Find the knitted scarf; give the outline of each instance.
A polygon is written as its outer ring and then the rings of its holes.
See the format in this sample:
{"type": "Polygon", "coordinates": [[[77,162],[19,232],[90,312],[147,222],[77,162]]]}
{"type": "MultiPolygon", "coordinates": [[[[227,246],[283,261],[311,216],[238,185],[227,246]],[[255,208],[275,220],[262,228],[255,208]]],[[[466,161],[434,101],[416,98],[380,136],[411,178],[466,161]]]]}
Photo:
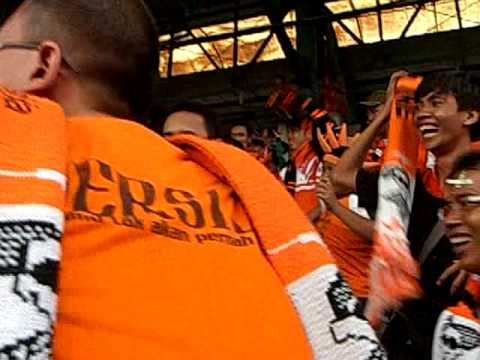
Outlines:
{"type": "Polygon", "coordinates": [[[449,359],[472,360],[476,360],[480,358],[480,318],[476,312],[480,307],[480,277],[476,276],[472,276],[467,285],[466,293],[471,297],[470,304],[462,302],[444,311],[439,318],[435,331],[433,347],[433,360],[449,359]]]}
{"type": "Polygon", "coordinates": [[[66,126],[64,114],[58,106],[45,100],[33,97],[21,95],[0,89],[1,135],[0,148],[0,302],[3,308],[0,324],[0,358],[24,358],[46,359],[51,356],[51,341],[56,314],[57,297],[56,292],[57,273],[60,254],[60,239],[63,231],[65,186],[66,126]]]}
{"type": "Polygon", "coordinates": [[[259,238],[268,260],[283,284],[302,322],[313,351],[315,359],[356,359],[386,358],[384,353],[367,321],[361,317],[357,302],[350,289],[341,278],[335,265],[322,240],[290,196],[259,163],[250,164],[249,168],[245,169],[244,155],[238,150],[220,143],[207,141],[190,136],[180,136],[172,141],[188,154],[192,159],[231,186],[239,197],[259,238]]]}
{"type": "Polygon", "coordinates": [[[419,267],[410,252],[407,234],[415,186],[419,141],[413,115],[415,103],[413,99],[415,91],[422,79],[406,77],[397,80],[395,97],[392,105],[389,125],[388,144],[379,179],[379,196],[374,239],[374,254],[371,264],[370,280],[371,288],[368,304],[366,310],[366,316],[374,327],[379,326],[385,311],[398,308],[404,300],[418,297],[421,291],[418,283],[419,267]]]}

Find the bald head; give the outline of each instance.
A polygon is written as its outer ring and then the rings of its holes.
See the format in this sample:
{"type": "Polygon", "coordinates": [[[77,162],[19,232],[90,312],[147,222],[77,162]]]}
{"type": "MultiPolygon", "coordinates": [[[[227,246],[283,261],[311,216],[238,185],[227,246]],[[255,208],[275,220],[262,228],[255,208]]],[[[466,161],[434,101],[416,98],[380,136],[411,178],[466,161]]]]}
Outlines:
{"type": "Polygon", "coordinates": [[[158,41],[154,20],[142,0],[27,0],[17,12],[22,19],[24,31],[23,37],[25,41],[37,43],[49,40],[57,44],[61,50],[64,66],[70,66],[82,82],[92,84],[93,88],[102,90],[93,95],[98,102],[97,106],[107,107],[113,112],[114,103],[127,105],[133,113],[138,114],[144,111],[149,102],[154,80],[158,73],[158,41]]]}

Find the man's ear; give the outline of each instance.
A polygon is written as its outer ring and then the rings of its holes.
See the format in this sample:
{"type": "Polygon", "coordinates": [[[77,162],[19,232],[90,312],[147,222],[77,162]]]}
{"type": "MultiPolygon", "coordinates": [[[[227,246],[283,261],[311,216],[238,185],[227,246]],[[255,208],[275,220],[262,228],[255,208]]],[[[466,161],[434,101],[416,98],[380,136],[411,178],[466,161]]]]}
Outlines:
{"type": "Polygon", "coordinates": [[[465,112],[465,116],[463,122],[464,125],[467,126],[471,126],[478,122],[479,118],[479,112],[474,110],[470,110],[465,112]]]}
{"type": "Polygon", "coordinates": [[[59,46],[55,42],[49,41],[44,41],[39,45],[38,56],[38,63],[36,67],[33,71],[30,77],[30,85],[27,91],[32,93],[44,91],[53,87],[58,79],[62,66],[62,52],[59,46]]]}

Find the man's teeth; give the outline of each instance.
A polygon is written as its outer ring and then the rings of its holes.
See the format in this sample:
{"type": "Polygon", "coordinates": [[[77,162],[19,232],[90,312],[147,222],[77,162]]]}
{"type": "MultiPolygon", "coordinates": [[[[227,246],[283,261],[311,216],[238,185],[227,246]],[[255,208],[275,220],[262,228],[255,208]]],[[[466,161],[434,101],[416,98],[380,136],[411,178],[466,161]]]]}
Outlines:
{"type": "Polygon", "coordinates": [[[419,129],[421,133],[424,138],[431,138],[435,136],[438,132],[438,127],[431,125],[423,125],[419,127],[419,129]]]}
{"type": "Polygon", "coordinates": [[[454,237],[450,238],[450,241],[452,244],[457,246],[465,244],[471,241],[472,240],[471,237],[467,236],[456,236],[458,237],[454,237]]]}

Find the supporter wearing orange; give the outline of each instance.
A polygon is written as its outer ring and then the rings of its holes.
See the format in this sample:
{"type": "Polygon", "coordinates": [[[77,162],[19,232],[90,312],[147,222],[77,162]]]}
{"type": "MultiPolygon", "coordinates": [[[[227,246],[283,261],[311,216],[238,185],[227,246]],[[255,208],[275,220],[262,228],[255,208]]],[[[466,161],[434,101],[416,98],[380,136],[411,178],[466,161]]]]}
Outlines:
{"type": "MultiPolygon", "coordinates": [[[[444,272],[452,266],[455,255],[452,247],[442,228],[439,213],[444,204],[442,188],[439,184],[445,179],[457,157],[470,149],[472,142],[471,134],[476,132],[479,108],[477,90],[463,75],[441,74],[426,76],[417,90],[416,96],[417,108],[415,114],[416,125],[419,131],[426,150],[432,152],[436,159],[434,170],[417,169],[417,178],[408,233],[412,255],[421,263],[421,283],[424,294],[421,300],[404,303],[400,316],[396,316],[387,329],[384,342],[390,350],[393,358],[415,354],[424,354],[425,360],[430,357],[431,336],[437,318],[441,310],[456,300],[449,292],[453,281],[437,284],[437,281],[444,272]],[[425,174],[435,174],[427,182],[425,174]]],[[[372,216],[376,213],[378,193],[378,172],[362,170],[362,161],[379,132],[383,130],[389,112],[376,118],[344,155],[335,170],[333,180],[336,190],[341,193],[355,191],[359,196],[361,206],[366,208],[372,216]]],[[[393,75],[392,80],[407,73],[400,72],[393,75]]],[[[464,275],[456,273],[460,278],[464,275]]]]}
{"type": "MultiPolygon", "coordinates": [[[[352,211],[360,211],[355,215],[367,217],[369,216],[359,208],[356,203],[358,199],[355,195],[351,195],[338,200],[331,198],[330,203],[326,206],[331,210],[327,213],[324,226],[321,235],[333,256],[342,274],[349,284],[357,298],[367,300],[369,291],[369,265],[371,260],[372,248],[372,244],[371,239],[366,239],[352,231],[335,213],[343,210],[352,211]],[[342,210],[337,207],[342,207],[342,210]]],[[[322,194],[322,198],[327,197],[322,194]]]]}
{"type": "Polygon", "coordinates": [[[61,293],[60,312],[56,350],[59,355],[69,354],[69,358],[84,359],[94,354],[105,358],[111,356],[130,358],[156,358],[156,354],[167,354],[174,358],[213,358],[213,354],[231,358],[241,358],[245,356],[278,357],[287,352],[299,358],[309,358],[309,349],[299,321],[280,283],[265,258],[245,212],[231,189],[194,162],[187,159],[185,153],[136,124],[109,118],[96,119],[79,117],[69,119],[70,162],[68,175],[71,190],[67,202],[67,230],[64,249],[60,288],[61,293]],[[150,153],[162,154],[160,166],[143,165],[137,160],[150,153]],[[121,343],[133,352],[125,353],[126,349],[112,346],[112,342],[121,343]],[[130,144],[135,138],[134,147],[126,146],[121,149],[111,143],[130,144]],[[107,329],[118,329],[119,333],[114,335],[107,329]],[[85,331],[95,324],[97,330],[85,331]],[[110,133],[106,140],[102,133],[110,133]]]}
{"type": "Polygon", "coordinates": [[[318,182],[316,191],[318,199],[325,204],[328,211],[321,229],[321,234],[336,262],[342,274],[349,284],[357,297],[361,300],[362,305],[365,305],[369,291],[369,266],[372,255],[372,235],[369,216],[366,210],[358,206],[358,197],[353,193],[338,200],[328,175],[333,170],[339,159],[331,155],[325,155],[324,160],[325,172],[318,182]]]}
{"type": "Polygon", "coordinates": [[[318,235],[290,197],[264,168],[246,154],[220,143],[187,136],[176,138],[174,145],[130,120],[139,118],[148,105],[151,85],[158,72],[157,33],[145,5],[140,1],[28,0],[0,28],[0,43],[36,43],[31,49],[15,48],[10,57],[0,53],[0,81],[12,88],[51,98],[61,105],[67,117],[67,194],[65,208],[66,229],[64,234],[59,287],[59,314],[55,337],[54,359],[219,359],[271,358],[276,359],[345,358],[386,357],[367,321],[357,316],[355,300],[350,290],[339,277],[336,268],[318,235]],[[282,205],[274,212],[269,211],[276,200],[282,205]],[[246,168],[255,175],[241,173],[246,168]]]}
{"type": "Polygon", "coordinates": [[[480,202],[480,152],[472,151],[463,156],[459,159],[446,182],[447,197],[450,201],[445,211],[445,223],[449,238],[456,249],[458,260],[455,265],[459,269],[473,273],[470,278],[464,293],[463,299],[456,305],[445,310],[438,320],[433,343],[433,359],[454,358],[464,360],[471,360],[478,359],[480,354],[480,243],[478,234],[480,234],[479,208],[480,202]]]}
{"type": "Polygon", "coordinates": [[[323,211],[315,195],[316,180],[321,175],[322,169],[322,165],[320,160],[311,143],[312,137],[311,138],[312,126],[311,120],[307,119],[298,124],[289,124],[288,133],[290,160],[286,168],[279,173],[286,185],[288,190],[292,195],[300,207],[312,222],[316,222],[319,218],[323,211]]]}

